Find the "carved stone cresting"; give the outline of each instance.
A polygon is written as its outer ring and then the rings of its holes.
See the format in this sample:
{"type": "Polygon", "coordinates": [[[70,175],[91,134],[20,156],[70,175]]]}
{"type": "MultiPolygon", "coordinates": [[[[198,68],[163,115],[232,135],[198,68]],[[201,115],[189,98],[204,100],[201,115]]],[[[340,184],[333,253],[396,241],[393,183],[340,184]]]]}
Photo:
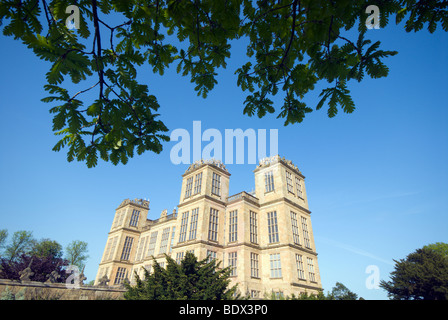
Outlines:
{"type": "Polygon", "coordinates": [[[32,258],[28,266],[28,267],[23,270],[19,272],[20,277],[20,281],[22,282],[26,282],[31,281],[30,279],[34,274],[31,269],[31,265],[33,261],[33,259],[32,258]]]}
{"type": "Polygon", "coordinates": [[[279,163],[277,162],[281,162],[283,163],[300,173],[301,173],[297,166],[293,164],[294,163],[290,160],[285,159],[284,157],[280,157],[279,155],[275,155],[271,157],[266,157],[259,160],[259,165],[256,167],[259,168],[266,167],[272,164],[279,163]]]}
{"type": "Polygon", "coordinates": [[[205,160],[203,159],[195,161],[191,164],[185,172],[186,173],[190,172],[202,166],[207,164],[212,165],[221,169],[227,172],[228,172],[224,164],[221,160],[213,159],[207,159],[205,160]]]}
{"type": "Polygon", "coordinates": [[[61,277],[57,271],[55,270],[53,271],[45,277],[47,277],[49,279],[45,282],[48,283],[57,283],[57,280],[61,277]]]}
{"type": "Polygon", "coordinates": [[[106,275],[105,275],[99,279],[98,287],[99,286],[108,286],[108,282],[110,282],[110,281],[106,275]]]}
{"type": "Polygon", "coordinates": [[[117,207],[119,208],[124,206],[128,204],[135,204],[149,209],[149,205],[150,201],[148,200],[135,198],[134,200],[127,199],[123,200],[121,204],[117,207]]]}

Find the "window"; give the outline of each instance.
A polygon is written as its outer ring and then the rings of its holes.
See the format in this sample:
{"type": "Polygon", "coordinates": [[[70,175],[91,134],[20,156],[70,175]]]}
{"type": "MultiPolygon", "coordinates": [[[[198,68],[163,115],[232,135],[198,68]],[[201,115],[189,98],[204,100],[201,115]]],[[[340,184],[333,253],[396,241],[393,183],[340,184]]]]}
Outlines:
{"type": "Polygon", "coordinates": [[[179,238],[179,242],[184,242],[186,239],[187,227],[188,221],[189,211],[187,211],[182,214],[180,233],[179,238]]]}
{"type": "Polygon", "coordinates": [[[282,277],[281,268],[280,254],[278,253],[276,254],[271,254],[270,257],[270,277],[273,278],[280,278],[282,277]]]}
{"type": "Polygon", "coordinates": [[[122,226],[124,217],[126,213],[124,209],[123,211],[118,212],[114,221],[112,229],[113,228],[114,228],[122,226]]]}
{"type": "Polygon", "coordinates": [[[229,242],[233,242],[237,241],[237,210],[233,210],[235,211],[231,211],[229,215],[229,242]]]}
{"type": "Polygon", "coordinates": [[[209,230],[208,239],[213,241],[217,241],[218,239],[218,235],[217,237],[218,231],[218,210],[211,208],[210,209],[209,230]]]}
{"type": "Polygon", "coordinates": [[[159,252],[159,254],[163,254],[166,253],[168,243],[170,232],[170,227],[166,227],[168,228],[163,229],[162,234],[160,247],[159,252]]]}
{"type": "Polygon", "coordinates": [[[126,237],[121,257],[121,260],[129,260],[129,258],[133,242],[134,239],[131,237],[126,237]]]}
{"type": "Polygon", "coordinates": [[[111,244],[112,242],[111,248],[109,254],[108,260],[112,260],[113,259],[116,248],[118,241],[118,236],[117,236],[112,240],[111,244]]]}
{"type": "Polygon", "coordinates": [[[258,278],[259,278],[259,269],[258,267],[259,255],[255,253],[250,252],[251,273],[251,277],[258,278]]]}
{"type": "Polygon", "coordinates": [[[220,196],[220,175],[213,173],[212,180],[212,194],[214,194],[218,196],[220,196]]]}
{"type": "Polygon", "coordinates": [[[250,211],[250,241],[253,243],[258,243],[257,238],[257,213],[252,211],[250,211]]]}
{"type": "Polygon", "coordinates": [[[152,264],[147,264],[149,265],[145,265],[144,268],[148,273],[149,275],[152,271],[152,264]]]}
{"type": "Polygon", "coordinates": [[[286,179],[287,187],[287,191],[293,194],[294,194],[294,189],[293,185],[292,176],[290,172],[286,171],[286,179]]]}
{"type": "Polygon", "coordinates": [[[140,213],[140,211],[134,209],[132,214],[131,217],[130,223],[129,225],[133,227],[137,227],[140,213]]]}
{"type": "Polygon", "coordinates": [[[112,226],[112,228],[116,228],[118,226],[118,222],[121,216],[121,212],[117,212],[114,219],[112,226]]]}
{"type": "Polygon", "coordinates": [[[108,240],[104,254],[103,262],[104,261],[111,260],[111,250],[112,244],[114,240],[116,237],[108,240]]]}
{"type": "Polygon", "coordinates": [[[195,179],[193,195],[198,194],[201,192],[202,176],[202,172],[201,172],[197,174],[196,173],[195,179]]]}
{"type": "Polygon", "coordinates": [[[193,177],[191,177],[187,179],[185,195],[185,198],[189,198],[191,196],[193,181],[193,177]]]}
{"type": "Polygon", "coordinates": [[[275,297],[277,300],[285,298],[284,297],[284,293],[281,291],[275,291],[277,292],[273,292],[275,293],[275,297]]]}
{"type": "Polygon", "coordinates": [[[216,260],[217,256],[217,253],[215,251],[207,250],[207,263],[213,261],[211,260],[216,260]]]}
{"type": "Polygon", "coordinates": [[[277,216],[276,211],[272,211],[274,212],[269,212],[267,213],[268,219],[268,227],[269,243],[272,243],[279,242],[278,228],[277,221],[277,216]]]}
{"type": "Polygon", "coordinates": [[[303,198],[302,191],[302,187],[300,179],[297,177],[295,177],[296,188],[297,194],[298,197],[303,198]]]}
{"type": "Polygon", "coordinates": [[[308,248],[311,248],[309,234],[308,235],[307,223],[307,219],[303,217],[301,217],[302,230],[304,239],[305,246],[308,248]]]}
{"type": "Polygon", "coordinates": [[[296,244],[300,244],[299,233],[297,218],[297,214],[291,211],[290,213],[291,215],[291,222],[292,226],[293,242],[296,244]]]}
{"type": "Polygon", "coordinates": [[[296,254],[296,263],[298,275],[299,280],[300,279],[305,280],[305,275],[302,258],[302,255],[298,254],[296,254]]]}
{"type": "Polygon", "coordinates": [[[179,264],[180,264],[184,257],[184,252],[178,252],[176,255],[176,263],[179,264]]]}
{"type": "Polygon", "coordinates": [[[118,268],[115,279],[114,283],[115,285],[120,284],[122,283],[125,278],[127,273],[126,268],[120,267],[118,267],[118,268]]]}
{"type": "Polygon", "coordinates": [[[230,276],[236,276],[237,274],[237,252],[230,252],[228,255],[228,266],[232,267],[231,268],[230,276]]]}
{"type": "Polygon", "coordinates": [[[191,223],[190,222],[189,240],[197,239],[196,238],[197,224],[198,218],[198,214],[199,208],[197,208],[192,210],[191,223]]]}
{"type": "Polygon", "coordinates": [[[310,281],[315,282],[316,282],[315,279],[315,274],[313,262],[313,259],[309,258],[307,258],[308,267],[309,277],[310,281]]]}
{"type": "Polygon", "coordinates": [[[173,227],[172,230],[171,240],[169,252],[171,253],[172,252],[172,248],[174,244],[175,231],[175,227],[173,227]]]}
{"type": "Polygon", "coordinates": [[[273,171],[270,171],[265,173],[265,192],[275,191],[274,190],[274,182],[273,171]]]}
{"type": "Polygon", "coordinates": [[[157,240],[158,232],[159,231],[153,231],[150,236],[150,240],[148,248],[147,256],[151,256],[155,255],[155,249],[157,240]]]}
{"type": "Polygon", "coordinates": [[[146,244],[148,237],[143,237],[140,241],[139,245],[138,246],[137,252],[135,260],[138,261],[142,259],[143,257],[143,253],[145,252],[146,244]]]}

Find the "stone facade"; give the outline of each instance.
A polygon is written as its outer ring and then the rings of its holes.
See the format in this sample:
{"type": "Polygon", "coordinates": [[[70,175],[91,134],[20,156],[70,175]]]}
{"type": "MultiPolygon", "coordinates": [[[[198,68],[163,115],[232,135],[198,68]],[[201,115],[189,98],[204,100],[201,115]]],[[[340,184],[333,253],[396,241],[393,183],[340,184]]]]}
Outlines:
{"type": "Polygon", "coordinates": [[[110,279],[109,285],[120,285],[126,278],[133,284],[135,271],[140,276],[144,275],[143,267],[150,271],[153,263],[152,255],[164,267],[166,253],[179,262],[187,251],[191,251],[200,259],[215,258],[221,261],[223,266],[233,266],[233,271],[231,277],[232,285],[237,283],[241,294],[257,299],[272,294],[287,296],[293,294],[297,295],[303,292],[316,293],[322,289],[308,203],[303,175],[293,163],[278,156],[262,159],[254,171],[255,179],[255,192],[242,192],[229,197],[229,182],[230,174],[220,161],[198,161],[190,165],[182,177],[180,200],[176,210],[169,214],[165,209],[158,220],[147,219],[150,202],[143,200],[125,200],[118,206],[108,237],[95,282],[97,284],[103,279],[110,279]]]}

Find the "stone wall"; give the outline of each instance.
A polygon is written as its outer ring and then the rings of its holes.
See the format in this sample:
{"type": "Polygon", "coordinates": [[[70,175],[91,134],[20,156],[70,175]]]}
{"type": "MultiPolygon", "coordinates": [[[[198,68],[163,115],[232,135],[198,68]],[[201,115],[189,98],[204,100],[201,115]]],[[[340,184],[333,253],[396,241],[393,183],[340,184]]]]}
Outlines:
{"type": "Polygon", "coordinates": [[[8,291],[14,295],[16,299],[33,300],[119,300],[123,299],[123,295],[126,290],[122,287],[96,286],[83,285],[76,289],[69,289],[65,283],[46,283],[31,281],[22,282],[18,281],[4,279],[0,279],[0,298],[5,296],[4,292],[8,291]]]}

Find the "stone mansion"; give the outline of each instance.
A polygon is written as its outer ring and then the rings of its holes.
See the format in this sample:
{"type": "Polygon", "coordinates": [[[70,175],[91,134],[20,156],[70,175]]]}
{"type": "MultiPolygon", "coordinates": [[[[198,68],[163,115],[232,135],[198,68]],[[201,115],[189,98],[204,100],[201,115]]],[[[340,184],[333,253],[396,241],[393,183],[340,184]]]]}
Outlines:
{"type": "Polygon", "coordinates": [[[192,163],[183,175],[178,209],[169,214],[167,210],[163,210],[159,219],[155,220],[148,219],[149,201],[139,199],[133,200],[126,199],[117,207],[94,284],[107,277],[109,286],[120,285],[126,278],[133,284],[135,272],[143,278],[145,267],[150,273],[154,257],[163,268],[165,264],[165,253],[180,263],[186,252],[192,252],[201,260],[206,258],[220,260],[223,267],[231,266],[231,286],[238,283],[239,293],[258,299],[274,293],[279,296],[297,295],[303,292],[316,293],[322,289],[307,197],[303,175],[293,163],[278,156],[262,159],[254,171],[255,181],[255,192],[241,192],[229,197],[229,182],[230,174],[220,161],[212,160],[203,160],[192,163]]]}

